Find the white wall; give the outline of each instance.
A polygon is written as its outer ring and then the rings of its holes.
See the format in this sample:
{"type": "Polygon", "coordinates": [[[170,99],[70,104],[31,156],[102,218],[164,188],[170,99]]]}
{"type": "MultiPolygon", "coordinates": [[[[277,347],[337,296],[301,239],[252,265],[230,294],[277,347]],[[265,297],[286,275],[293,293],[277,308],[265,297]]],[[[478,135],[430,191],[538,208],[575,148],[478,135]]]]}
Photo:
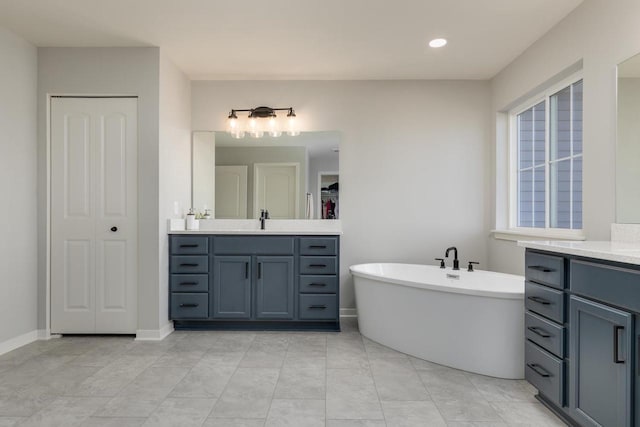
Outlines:
{"type": "MultiPolygon", "coordinates": [[[[637,21],[640,14],[640,2],[633,0],[604,1],[600,0],[585,0],[581,5],[501,72],[492,81],[492,112],[500,111],[526,93],[582,59],[584,82],[583,118],[584,170],[583,192],[584,202],[584,229],[588,240],[609,240],[610,223],[615,222],[615,189],[616,87],[616,65],[640,51],[640,26],[637,21]]],[[[490,268],[498,271],[522,273],[524,251],[516,247],[514,242],[489,240],[490,268]]],[[[503,215],[505,194],[499,178],[494,178],[494,188],[501,188],[494,196],[492,219],[496,214],[503,215]]],[[[494,145],[492,160],[496,158],[493,168],[507,168],[506,158],[494,145]]]]}
{"type": "Polygon", "coordinates": [[[0,213],[0,308],[0,350],[7,341],[37,330],[37,231],[35,227],[37,207],[37,134],[36,130],[37,110],[37,48],[7,30],[0,27],[0,106],[0,195],[2,199],[0,213]]]}
{"type": "Polygon", "coordinates": [[[138,216],[138,328],[144,330],[156,330],[160,328],[159,297],[160,288],[159,242],[159,125],[159,48],[38,48],[38,57],[38,281],[39,285],[38,302],[38,327],[44,330],[46,319],[46,302],[47,174],[47,142],[46,138],[47,94],[138,95],[138,216]]]}
{"type": "Polygon", "coordinates": [[[457,245],[462,261],[475,260],[486,266],[486,230],[489,222],[486,213],[488,190],[489,83],[478,81],[193,81],[192,86],[192,129],[222,130],[230,108],[248,108],[263,105],[295,107],[302,131],[341,130],[343,138],[340,145],[340,176],[341,218],[343,226],[341,268],[342,308],[355,307],[352,281],[347,268],[355,263],[384,261],[393,262],[434,263],[433,258],[442,256],[448,246],[457,245]]]}
{"type": "Polygon", "coordinates": [[[190,81],[178,67],[168,59],[161,49],[160,55],[159,120],[160,125],[159,142],[159,224],[158,232],[159,242],[159,323],[161,328],[168,323],[168,248],[167,219],[173,216],[174,208],[174,202],[178,202],[184,210],[191,205],[191,90],[190,81]]]}

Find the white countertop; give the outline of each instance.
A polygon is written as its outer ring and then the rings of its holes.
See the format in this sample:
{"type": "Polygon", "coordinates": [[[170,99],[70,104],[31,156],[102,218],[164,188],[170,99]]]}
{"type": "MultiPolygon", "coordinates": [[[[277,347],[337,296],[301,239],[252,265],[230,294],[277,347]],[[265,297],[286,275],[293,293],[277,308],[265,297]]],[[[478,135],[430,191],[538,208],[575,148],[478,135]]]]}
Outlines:
{"type": "Polygon", "coordinates": [[[559,253],[599,259],[631,264],[640,265],[640,243],[635,243],[612,241],[518,241],[518,246],[527,248],[559,253]]]}
{"type": "Polygon", "coordinates": [[[170,234],[241,235],[342,235],[341,222],[338,220],[266,220],[265,230],[260,230],[260,220],[229,220],[211,219],[211,220],[199,220],[199,230],[185,230],[185,220],[168,220],[168,233],[170,234]]]}

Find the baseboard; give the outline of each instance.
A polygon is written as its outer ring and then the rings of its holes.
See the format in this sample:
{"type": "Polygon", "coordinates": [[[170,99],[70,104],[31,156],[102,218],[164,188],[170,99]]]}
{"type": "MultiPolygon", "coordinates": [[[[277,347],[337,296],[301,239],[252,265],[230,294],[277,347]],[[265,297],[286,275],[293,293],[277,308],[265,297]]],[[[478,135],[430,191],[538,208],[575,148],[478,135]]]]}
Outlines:
{"type": "Polygon", "coordinates": [[[357,309],[355,308],[340,308],[340,317],[346,318],[357,317],[357,309]]]}
{"type": "Polygon", "coordinates": [[[63,336],[59,334],[51,334],[49,329],[40,329],[36,331],[38,336],[37,339],[40,340],[47,340],[60,338],[63,336]]]}
{"type": "Polygon", "coordinates": [[[23,334],[0,343],[0,355],[4,354],[23,346],[31,343],[38,340],[38,330],[33,330],[33,331],[23,334]]]}
{"type": "Polygon", "coordinates": [[[156,330],[137,330],[135,341],[161,341],[173,332],[174,330],[173,322],[170,322],[160,329],[156,330]]]}

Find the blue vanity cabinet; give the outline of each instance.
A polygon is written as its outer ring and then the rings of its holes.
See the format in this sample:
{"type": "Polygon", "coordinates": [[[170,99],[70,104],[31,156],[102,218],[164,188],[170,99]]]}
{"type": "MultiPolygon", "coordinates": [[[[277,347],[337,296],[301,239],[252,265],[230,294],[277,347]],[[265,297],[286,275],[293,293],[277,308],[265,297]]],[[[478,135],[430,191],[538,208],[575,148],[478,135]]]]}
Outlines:
{"type": "Polygon", "coordinates": [[[570,405],[574,417],[582,426],[610,426],[631,427],[632,387],[631,389],[632,376],[633,314],[575,296],[570,297],[571,350],[572,358],[571,370],[570,405]]]}
{"type": "Polygon", "coordinates": [[[213,271],[212,291],[209,305],[213,308],[211,317],[215,319],[251,319],[251,293],[252,261],[251,256],[216,256],[212,257],[213,271]]]}
{"type": "Polygon", "coordinates": [[[640,425],[640,338],[637,327],[640,323],[640,266],[582,257],[567,254],[549,253],[526,249],[525,316],[525,378],[538,389],[538,399],[571,425],[583,426],[628,427],[640,425]]]}
{"type": "Polygon", "coordinates": [[[339,236],[251,235],[171,235],[170,276],[170,317],[176,329],[236,329],[299,330],[305,329],[333,331],[339,330],[339,236]]]}
{"type": "Polygon", "coordinates": [[[257,269],[256,286],[256,319],[293,319],[294,315],[294,256],[256,256],[257,269]]]}

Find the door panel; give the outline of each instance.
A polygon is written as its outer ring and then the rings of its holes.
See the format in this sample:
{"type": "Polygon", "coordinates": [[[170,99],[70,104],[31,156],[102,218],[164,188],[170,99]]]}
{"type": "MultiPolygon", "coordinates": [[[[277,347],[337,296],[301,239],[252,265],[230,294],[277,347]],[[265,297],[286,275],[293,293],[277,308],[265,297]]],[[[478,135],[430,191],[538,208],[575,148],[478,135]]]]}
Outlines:
{"type": "Polygon", "coordinates": [[[261,209],[268,209],[271,219],[294,219],[299,218],[299,164],[295,163],[290,164],[272,163],[257,164],[254,167],[254,218],[259,218],[261,209]]]}
{"type": "Polygon", "coordinates": [[[248,166],[215,166],[215,203],[216,209],[215,214],[215,218],[220,219],[247,219],[247,178],[248,166]]]}
{"type": "Polygon", "coordinates": [[[294,311],[294,268],[293,257],[289,256],[257,256],[256,306],[256,317],[263,319],[292,319],[294,311]]]}
{"type": "Polygon", "coordinates": [[[595,302],[572,296],[570,301],[571,351],[573,362],[571,366],[571,381],[570,404],[575,417],[585,426],[631,426],[631,383],[630,385],[632,358],[633,315],[595,302]]]}
{"type": "Polygon", "coordinates": [[[135,333],[137,323],[137,98],[51,98],[51,329],[53,333],[135,333]],[[72,309],[82,300],[83,310],[72,309]]]}
{"type": "Polygon", "coordinates": [[[224,318],[247,319],[251,317],[251,277],[252,273],[251,262],[251,256],[215,256],[213,259],[213,291],[210,296],[211,298],[210,307],[213,307],[213,318],[224,318]]]}

